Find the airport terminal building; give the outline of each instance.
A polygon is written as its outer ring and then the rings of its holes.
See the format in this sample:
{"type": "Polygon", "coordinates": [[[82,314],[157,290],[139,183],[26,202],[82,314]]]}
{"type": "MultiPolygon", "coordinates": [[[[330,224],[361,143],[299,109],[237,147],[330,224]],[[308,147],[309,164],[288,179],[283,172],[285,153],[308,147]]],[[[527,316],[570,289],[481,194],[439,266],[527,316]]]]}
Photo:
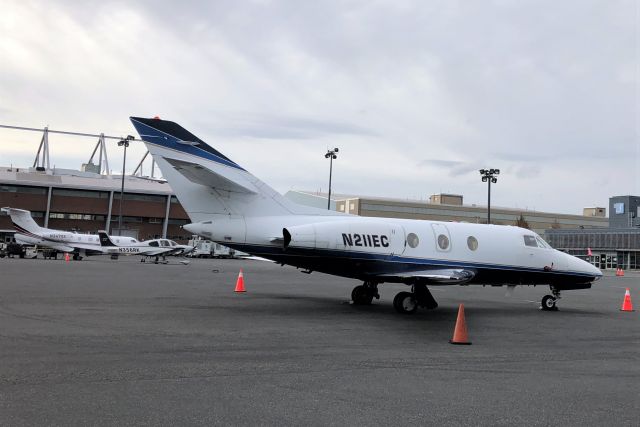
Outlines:
{"type": "Polygon", "coordinates": [[[559,249],[586,260],[603,270],[621,268],[625,270],[630,269],[640,269],[640,221],[639,217],[640,211],[640,197],[627,195],[611,197],[609,201],[609,226],[605,229],[550,229],[545,232],[545,238],[554,248],[559,249]]]}

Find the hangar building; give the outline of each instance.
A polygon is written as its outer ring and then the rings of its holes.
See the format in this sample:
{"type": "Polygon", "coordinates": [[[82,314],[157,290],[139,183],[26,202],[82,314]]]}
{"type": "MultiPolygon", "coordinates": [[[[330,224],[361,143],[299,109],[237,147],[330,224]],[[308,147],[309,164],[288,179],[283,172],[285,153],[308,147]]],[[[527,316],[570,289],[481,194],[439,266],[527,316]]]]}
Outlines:
{"type": "MultiPolygon", "coordinates": [[[[42,226],[56,229],[94,233],[99,230],[106,230],[113,234],[118,234],[118,227],[120,203],[121,176],[109,176],[96,173],[71,170],[52,169],[44,171],[33,168],[14,168],[0,167],[0,207],[6,206],[30,210],[36,222],[42,226]]],[[[168,184],[162,181],[131,176],[125,176],[124,202],[122,206],[123,222],[122,234],[141,239],[164,237],[179,241],[185,241],[191,237],[179,227],[189,222],[188,216],[177,200],[168,184]]],[[[3,214],[0,218],[0,233],[13,234],[13,228],[9,217],[3,214]]]]}

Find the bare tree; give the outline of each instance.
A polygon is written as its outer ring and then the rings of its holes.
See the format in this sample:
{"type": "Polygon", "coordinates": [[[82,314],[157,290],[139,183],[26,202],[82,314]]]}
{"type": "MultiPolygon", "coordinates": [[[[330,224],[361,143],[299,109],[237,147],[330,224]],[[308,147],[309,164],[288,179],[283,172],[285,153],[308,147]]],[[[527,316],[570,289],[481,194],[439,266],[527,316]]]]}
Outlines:
{"type": "Polygon", "coordinates": [[[516,221],[515,225],[522,228],[530,229],[529,223],[526,221],[522,213],[519,218],[516,221]]]}

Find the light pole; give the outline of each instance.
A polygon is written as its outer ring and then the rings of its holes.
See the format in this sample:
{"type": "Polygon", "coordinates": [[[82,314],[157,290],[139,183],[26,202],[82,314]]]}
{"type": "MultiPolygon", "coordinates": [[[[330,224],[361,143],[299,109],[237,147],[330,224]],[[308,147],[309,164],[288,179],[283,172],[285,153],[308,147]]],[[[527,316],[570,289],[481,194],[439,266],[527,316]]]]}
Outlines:
{"type": "Polygon", "coordinates": [[[330,210],[331,202],[331,191],[332,169],[332,163],[333,159],[337,159],[337,154],[340,150],[337,148],[335,148],[331,150],[328,150],[324,157],[330,159],[330,169],[329,182],[328,201],[328,205],[327,209],[330,210]]]}
{"type": "Polygon", "coordinates": [[[490,211],[491,205],[491,183],[497,183],[497,179],[494,175],[499,175],[500,171],[499,169],[480,169],[479,172],[482,178],[482,182],[488,182],[488,196],[487,219],[487,224],[491,223],[490,211]]]}
{"type": "Polygon", "coordinates": [[[129,141],[134,140],[135,136],[129,135],[127,137],[122,139],[118,142],[118,146],[124,146],[123,164],[121,184],[120,200],[119,205],[119,231],[118,235],[121,236],[122,234],[122,208],[124,200],[124,187],[125,177],[126,159],[126,155],[127,149],[129,145],[129,141]]]}

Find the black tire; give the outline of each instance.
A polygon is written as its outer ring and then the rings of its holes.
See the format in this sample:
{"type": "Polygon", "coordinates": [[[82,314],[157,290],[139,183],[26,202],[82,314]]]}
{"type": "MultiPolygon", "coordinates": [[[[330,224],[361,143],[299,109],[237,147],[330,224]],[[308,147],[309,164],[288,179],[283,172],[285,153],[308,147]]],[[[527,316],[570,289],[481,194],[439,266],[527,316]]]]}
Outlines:
{"type": "Polygon", "coordinates": [[[553,296],[549,295],[546,295],[542,298],[541,305],[542,310],[548,311],[552,311],[557,309],[556,306],[556,300],[553,296]]]}
{"type": "Polygon", "coordinates": [[[373,297],[367,290],[364,286],[360,285],[354,288],[351,295],[352,300],[354,305],[369,305],[372,303],[373,297]]]}
{"type": "Polygon", "coordinates": [[[403,314],[412,314],[416,312],[418,307],[418,304],[413,293],[407,292],[400,292],[394,297],[393,304],[394,307],[397,312],[403,314]]]}

